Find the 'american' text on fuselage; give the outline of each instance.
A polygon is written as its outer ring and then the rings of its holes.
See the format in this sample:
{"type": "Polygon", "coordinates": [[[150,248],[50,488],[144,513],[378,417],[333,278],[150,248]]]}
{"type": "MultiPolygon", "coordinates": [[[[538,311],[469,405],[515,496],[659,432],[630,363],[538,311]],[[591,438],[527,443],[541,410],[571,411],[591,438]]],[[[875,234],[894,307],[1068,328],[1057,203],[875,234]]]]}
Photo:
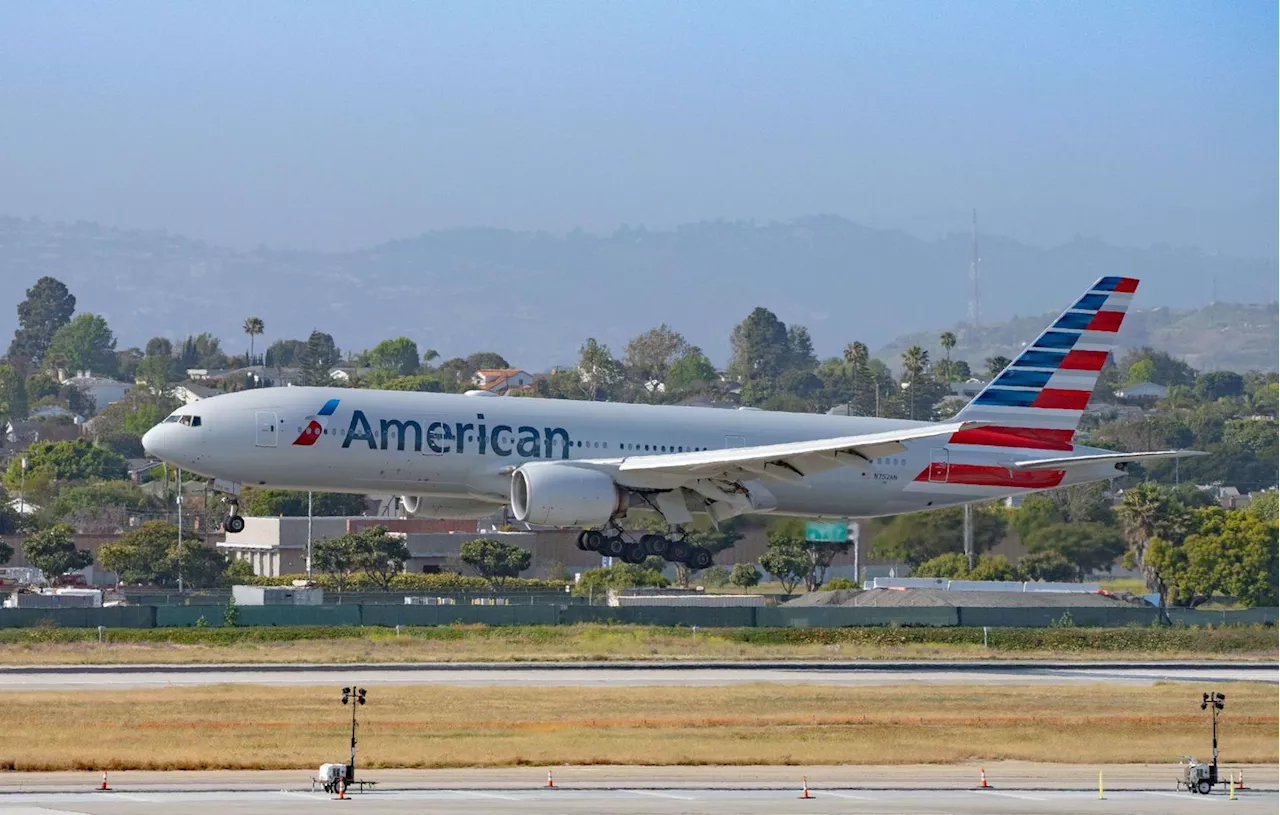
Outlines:
{"type": "Polygon", "coordinates": [[[570,438],[566,429],[558,427],[537,428],[525,425],[514,428],[505,424],[486,425],[484,414],[476,414],[477,423],[436,421],[428,423],[424,433],[423,425],[415,420],[381,419],[376,433],[363,411],[356,409],[353,413],[342,444],[343,450],[355,443],[364,442],[370,450],[388,450],[393,440],[397,451],[404,451],[411,435],[412,451],[423,451],[424,436],[427,450],[432,454],[467,453],[467,441],[473,441],[477,455],[517,456],[523,458],[554,458],[557,451],[562,459],[569,459],[570,438]]]}

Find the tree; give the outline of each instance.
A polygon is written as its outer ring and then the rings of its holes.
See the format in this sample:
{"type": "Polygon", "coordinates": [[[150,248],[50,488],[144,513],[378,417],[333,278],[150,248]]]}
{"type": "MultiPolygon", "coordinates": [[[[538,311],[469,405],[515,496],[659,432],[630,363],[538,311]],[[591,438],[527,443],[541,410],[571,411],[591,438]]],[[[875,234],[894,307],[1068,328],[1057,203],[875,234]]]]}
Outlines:
{"type": "Polygon", "coordinates": [[[176,541],[167,553],[167,559],[172,565],[168,568],[175,580],[177,574],[182,574],[184,588],[202,589],[216,587],[227,572],[231,564],[226,555],[211,546],[207,546],[187,537],[182,547],[178,547],[176,541]]]}
{"type": "Polygon", "coordinates": [[[1230,371],[1213,371],[1198,375],[1193,389],[1197,397],[1205,401],[1214,401],[1224,398],[1243,396],[1245,392],[1245,384],[1244,379],[1240,374],[1230,371]]]}
{"type": "Polygon", "coordinates": [[[987,358],[984,362],[988,379],[994,379],[1002,373],[1011,363],[1011,359],[999,355],[987,358]]]}
{"type": "Polygon", "coordinates": [[[176,524],[157,520],[147,522],[124,533],[113,543],[103,545],[99,551],[99,559],[103,568],[117,573],[122,583],[145,585],[168,585],[176,579],[176,565],[170,557],[170,551],[176,554],[178,534],[176,524]]]}
{"type": "Polygon", "coordinates": [[[166,398],[172,394],[172,385],[181,378],[183,372],[177,371],[177,362],[172,356],[152,355],[144,358],[138,365],[135,375],[138,383],[144,387],[151,396],[166,398]]]}
{"type": "Polygon", "coordinates": [[[928,352],[918,346],[911,346],[903,352],[902,357],[904,376],[908,383],[910,405],[909,418],[916,419],[916,384],[918,379],[923,376],[928,364],[928,352]]]}
{"type": "Polygon", "coordinates": [[[959,580],[994,581],[1024,581],[1025,575],[1020,568],[1010,563],[1004,555],[981,555],[971,570],[968,566],[968,561],[964,554],[952,552],[940,555],[921,564],[913,571],[913,576],[959,580]]]}
{"type": "Polygon", "coordinates": [[[944,352],[944,359],[945,363],[944,374],[945,381],[949,383],[956,380],[952,370],[951,361],[951,352],[957,344],[957,337],[952,331],[944,331],[939,338],[939,343],[944,352]]]}
{"type": "Polygon", "coordinates": [[[24,379],[14,367],[7,363],[0,363],[0,420],[21,418],[26,416],[28,409],[28,403],[24,379]]]}
{"type": "Polygon", "coordinates": [[[1196,372],[1190,365],[1162,351],[1158,351],[1150,347],[1142,347],[1128,351],[1119,362],[1120,371],[1126,382],[1132,384],[1148,381],[1167,386],[1179,385],[1194,386],[1196,378],[1196,372]]]}
{"type": "Polygon", "coordinates": [[[616,591],[639,586],[666,587],[669,583],[661,573],[661,561],[654,563],[651,557],[641,564],[616,563],[608,568],[595,568],[584,571],[572,589],[572,595],[582,597],[591,597],[604,594],[611,589],[616,591]]]}
{"type": "Polygon", "coordinates": [[[749,563],[741,562],[735,564],[730,574],[729,581],[732,585],[745,589],[753,587],[759,584],[761,579],[761,575],[756,567],[749,563]]]}
{"type": "Polygon", "coordinates": [[[211,370],[224,368],[228,362],[227,358],[220,346],[220,339],[206,332],[193,336],[188,336],[184,342],[179,357],[180,366],[184,369],[204,369],[211,370]]]}
{"type": "Polygon", "coordinates": [[[332,577],[339,595],[343,591],[351,576],[360,569],[359,559],[361,543],[357,532],[350,532],[339,537],[319,540],[313,543],[312,560],[313,568],[332,577]]]}
{"type": "Polygon", "coordinates": [[[1256,495],[1248,506],[1247,511],[1250,515],[1264,522],[1271,523],[1277,523],[1278,515],[1280,515],[1280,492],[1274,489],[1256,495]]]}
{"type": "Polygon", "coordinates": [[[8,357],[21,371],[39,367],[57,331],[70,321],[75,309],[76,300],[64,284],[52,277],[46,276],[40,278],[26,293],[26,299],[17,306],[18,316],[18,326],[8,351],[8,357]]]}
{"type": "Polygon", "coordinates": [[[532,552],[518,546],[490,538],[480,538],[465,542],[460,549],[460,559],[488,581],[495,591],[501,591],[508,577],[516,577],[531,566],[532,552]]]}
{"type": "MultiPolygon", "coordinates": [[[[917,565],[945,553],[963,551],[963,507],[951,507],[937,510],[895,516],[875,534],[872,549],[875,556],[891,561],[917,565]]],[[[975,505],[973,509],[973,543],[975,553],[981,553],[993,547],[1003,539],[1007,526],[1006,516],[1000,507],[975,505]]]]}
{"type": "Polygon", "coordinates": [[[248,335],[250,340],[249,357],[249,365],[254,364],[254,343],[255,337],[264,333],[265,327],[262,319],[255,316],[247,317],[243,326],[244,332],[248,335]]]}
{"type": "MultiPolygon", "coordinates": [[[[71,441],[47,442],[36,442],[29,447],[26,456],[28,463],[26,479],[29,488],[33,481],[43,477],[46,481],[118,480],[127,477],[127,463],[123,456],[82,438],[71,441]]],[[[21,458],[15,456],[5,476],[5,483],[9,489],[17,489],[22,482],[21,458]]]]}
{"type": "Polygon", "coordinates": [[[795,351],[792,344],[795,337],[789,334],[786,326],[772,311],[757,306],[748,317],[734,327],[731,337],[732,357],[728,371],[743,385],[741,398],[745,404],[762,404],[774,395],[777,385],[776,380],[795,358],[795,351]]]}
{"type": "MultiPolygon", "coordinates": [[[[245,515],[253,517],[306,517],[308,508],[307,492],[246,487],[241,492],[240,503],[245,515]]],[[[363,515],[366,510],[366,498],[361,495],[342,493],[314,492],[312,496],[312,515],[316,517],[335,517],[363,515]]]]}
{"type": "Polygon", "coordinates": [[[300,365],[307,343],[301,340],[290,340],[282,339],[274,342],[269,346],[264,356],[264,364],[268,367],[282,368],[300,365]]]}
{"type": "Polygon", "coordinates": [[[393,339],[383,340],[368,353],[368,358],[371,365],[389,377],[411,376],[419,370],[419,353],[416,343],[404,336],[393,339]]]}
{"type": "Polygon", "coordinates": [[[1018,561],[1018,567],[1026,574],[1028,581],[1063,582],[1075,580],[1079,570],[1060,553],[1054,550],[1044,550],[1025,555],[1018,561]]]}
{"type": "Polygon", "coordinates": [[[317,330],[311,333],[301,355],[301,380],[303,385],[322,386],[333,384],[330,372],[339,362],[341,358],[339,350],[331,335],[317,330]]]}
{"type": "Polygon", "coordinates": [[[601,345],[594,337],[589,337],[580,349],[578,368],[582,391],[590,401],[598,401],[608,398],[613,388],[623,380],[625,373],[623,366],[611,354],[607,345],[601,345]]]}
{"type": "MultiPolygon", "coordinates": [[[[741,521],[735,518],[722,523],[718,529],[713,528],[697,530],[686,536],[686,542],[693,546],[705,549],[714,556],[734,546],[743,536],[741,529],[741,521]]],[[[676,563],[676,583],[683,587],[689,586],[692,576],[697,571],[684,563],[676,563]]]]}
{"type": "Polygon", "coordinates": [[[665,323],[633,338],[627,345],[624,354],[624,363],[633,381],[642,386],[650,382],[664,382],[671,367],[686,355],[689,347],[683,336],[665,323]]]}
{"type": "Polygon", "coordinates": [[[0,540],[0,565],[7,564],[11,559],[14,553],[13,547],[6,542],[0,540]]]}
{"type": "Polygon", "coordinates": [[[24,558],[31,566],[41,569],[47,579],[51,581],[62,574],[89,566],[93,563],[93,553],[77,549],[74,540],[74,529],[68,524],[57,524],[44,530],[32,534],[23,541],[22,548],[24,558]]]}
{"type": "Polygon", "coordinates": [[[1176,563],[1172,558],[1173,548],[1185,537],[1193,521],[1189,510],[1174,498],[1169,488],[1145,482],[1125,492],[1119,511],[1121,527],[1130,547],[1128,558],[1142,571],[1149,590],[1160,595],[1161,607],[1165,605],[1168,594],[1167,572],[1176,563]],[[1154,557],[1149,556],[1152,543],[1158,540],[1154,557]]]}
{"type": "Polygon", "coordinates": [[[469,379],[477,370],[486,369],[507,369],[511,367],[508,361],[498,353],[490,351],[482,351],[470,355],[462,360],[462,377],[469,379]]]}
{"type": "Polygon", "coordinates": [[[760,558],[758,565],[780,583],[785,594],[790,596],[810,572],[810,561],[800,546],[792,538],[770,540],[767,550],[760,558]]]}
{"type": "Polygon", "coordinates": [[[115,351],[116,339],[104,319],[98,315],[85,313],[80,314],[57,330],[49,344],[44,360],[46,367],[60,367],[72,372],[86,371],[109,376],[114,375],[119,367],[115,351]]]}
{"type": "Polygon", "coordinates": [[[391,580],[403,571],[410,554],[403,535],[391,533],[383,526],[378,525],[357,532],[356,565],[377,583],[384,591],[389,590],[391,580]]]}
{"type": "Polygon", "coordinates": [[[718,377],[717,371],[708,358],[697,349],[693,349],[670,365],[666,371],[664,382],[667,393],[686,393],[705,386],[716,381],[718,377]]]}
{"type": "Polygon", "coordinates": [[[1087,575],[1100,570],[1110,571],[1115,562],[1126,550],[1126,543],[1117,528],[1099,523],[1057,523],[1040,528],[1023,540],[1030,553],[1047,552],[1056,552],[1075,567],[1077,579],[1083,580],[1087,575]]]}
{"type": "Polygon", "coordinates": [[[167,337],[158,336],[149,339],[145,347],[145,356],[150,356],[173,357],[173,352],[172,342],[167,337]]]}

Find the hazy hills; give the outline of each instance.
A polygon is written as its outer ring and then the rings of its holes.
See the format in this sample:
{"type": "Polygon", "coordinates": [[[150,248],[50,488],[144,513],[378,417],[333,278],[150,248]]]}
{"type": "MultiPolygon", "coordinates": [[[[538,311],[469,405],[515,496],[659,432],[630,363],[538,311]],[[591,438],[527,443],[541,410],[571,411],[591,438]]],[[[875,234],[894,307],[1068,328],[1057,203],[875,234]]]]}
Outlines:
{"type": "MultiPolygon", "coordinates": [[[[314,327],[331,332],[342,348],[367,348],[382,338],[403,334],[447,357],[484,349],[499,351],[517,365],[534,369],[572,361],[583,338],[593,335],[619,353],[628,338],[665,320],[721,364],[728,359],[730,330],[758,304],[771,308],[785,321],[808,325],[819,356],[835,355],[852,339],[894,353],[906,333],[925,331],[916,341],[935,352],[937,327],[957,325],[967,313],[969,237],[961,234],[930,242],[900,232],[869,229],[836,217],[821,216],[764,224],[710,222],[664,231],[621,228],[609,235],[525,233],[486,229],[449,230],[343,253],[232,250],[166,234],[0,217],[0,303],[15,304],[37,277],[48,273],[68,283],[83,310],[105,314],[124,347],[143,344],[149,336],[214,332],[231,352],[248,344],[240,327],[249,314],[264,318],[267,330],[259,345],[280,337],[305,337],[314,327]]],[[[1236,311],[1226,305],[1185,313],[1210,301],[1216,286],[1218,300],[1269,303],[1278,299],[1275,260],[1239,259],[1168,247],[1123,248],[1083,239],[1046,249],[987,235],[982,240],[982,314],[989,327],[963,340],[955,355],[979,363],[981,355],[1008,353],[1044,327],[1044,316],[995,325],[1016,315],[1059,311],[1100,274],[1125,274],[1144,278],[1137,305],[1173,307],[1134,315],[1123,330],[1128,344],[1152,343],[1189,356],[1198,367],[1276,367],[1276,306],[1236,311]]],[[[12,305],[0,307],[0,336],[10,336],[17,316],[12,305]]]]}
{"type": "MultiPolygon", "coordinates": [[[[1149,345],[1181,357],[1198,370],[1275,371],[1278,365],[1277,348],[1280,343],[1280,304],[1250,305],[1216,303],[1197,309],[1134,309],[1126,318],[1119,336],[1120,347],[1125,349],[1149,345]]],[[[959,340],[951,358],[968,361],[975,372],[982,372],[985,358],[1000,355],[1012,358],[1059,314],[1059,309],[1033,317],[1019,318],[997,324],[984,325],[975,330],[967,327],[952,328],[959,340]]],[[[942,352],[938,345],[939,330],[914,332],[897,338],[886,346],[875,348],[872,353],[898,368],[900,354],[910,345],[921,345],[936,359],[942,352]]]]}

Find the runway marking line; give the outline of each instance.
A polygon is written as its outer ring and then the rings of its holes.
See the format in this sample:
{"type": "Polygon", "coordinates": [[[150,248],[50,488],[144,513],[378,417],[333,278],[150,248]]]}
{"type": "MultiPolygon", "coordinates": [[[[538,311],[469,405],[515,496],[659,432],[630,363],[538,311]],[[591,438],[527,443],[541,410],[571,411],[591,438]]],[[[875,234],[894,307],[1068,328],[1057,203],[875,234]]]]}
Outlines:
{"type": "Polygon", "coordinates": [[[1046,798],[1019,794],[1007,792],[999,792],[988,788],[983,790],[965,790],[972,793],[983,795],[993,795],[1033,801],[1044,802],[1050,800],[1046,798]]]}
{"type": "Polygon", "coordinates": [[[669,793],[647,790],[635,790],[627,789],[621,791],[639,795],[646,795],[670,799],[689,801],[699,800],[696,797],[680,795],[669,793]]]}
{"type": "Polygon", "coordinates": [[[493,793],[469,790],[465,791],[453,790],[444,790],[453,794],[468,796],[472,796],[480,798],[513,801],[522,800],[513,796],[504,795],[493,793]]]}
{"type": "Polygon", "coordinates": [[[815,789],[811,791],[815,796],[819,794],[848,799],[870,801],[878,799],[866,796],[825,790],[815,789]]]}

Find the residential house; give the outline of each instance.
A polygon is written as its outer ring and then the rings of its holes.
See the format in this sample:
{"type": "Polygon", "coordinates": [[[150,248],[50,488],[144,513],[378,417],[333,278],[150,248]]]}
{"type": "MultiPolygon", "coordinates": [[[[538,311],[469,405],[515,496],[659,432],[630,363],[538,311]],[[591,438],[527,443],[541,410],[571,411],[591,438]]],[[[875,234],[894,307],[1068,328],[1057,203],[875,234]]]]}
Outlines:
{"type": "Polygon", "coordinates": [[[508,369],[482,369],[475,372],[470,380],[477,388],[497,394],[504,394],[512,390],[528,387],[533,384],[535,380],[534,376],[520,369],[506,368],[508,369]]]}
{"type": "Polygon", "coordinates": [[[189,405],[195,402],[219,394],[218,390],[212,387],[191,382],[186,382],[173,387],[171,391],[174,397],[180,400],[185,405],[189,405]]]}
{"type": "Polygon", "coordinates": [[[1165,386],[1150,382],[1145,382],[1138,384],[1124,387],[1113,392],[1116,397],[1122,399],[1140,399],[1157,400],[1165,397],[1168,390],[1165,386]]]}
{"type": "Polygon", "coordinates": [[[370,367],[338,366],[330,370],[330,375],[331,379],[344,383],[362,380],[374,370],[370,367]]]}
{"type": "Polygon", "coordinates": [[[100,411],[108,405],[122,399],[134,385],[132,383],[124,382],[107,377],[96,376],[87,371],[83,371],[71,377],[66,376],[61,368],[58,372],[60,381],[65,384],[75,386],[87,394],[94,401],[94,412],[100,411]]]}

